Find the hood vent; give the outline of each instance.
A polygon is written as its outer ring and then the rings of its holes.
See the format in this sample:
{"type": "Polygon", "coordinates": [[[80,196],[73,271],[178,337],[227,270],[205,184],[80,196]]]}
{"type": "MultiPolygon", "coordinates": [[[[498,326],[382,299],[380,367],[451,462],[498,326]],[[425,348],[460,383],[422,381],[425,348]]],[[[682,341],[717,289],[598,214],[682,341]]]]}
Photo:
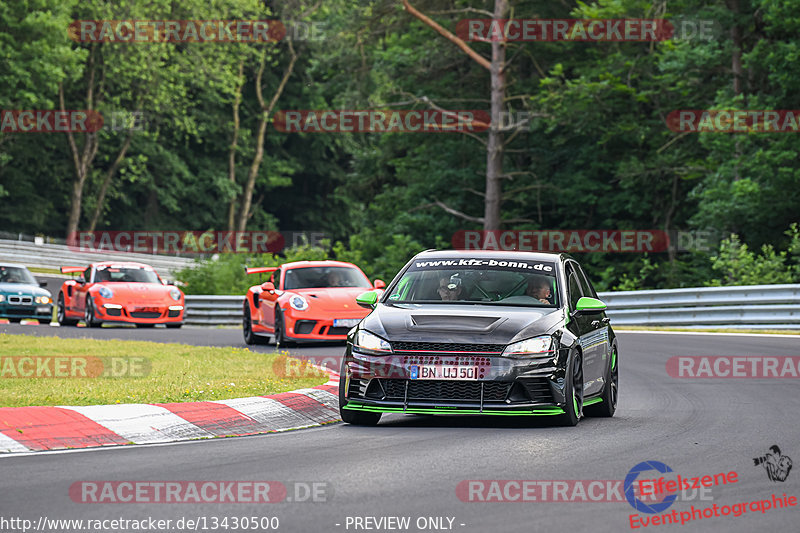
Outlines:
{"type": "Polygon", "coordinates": [[[421,315],[410,315],[408,329],[419,331],[460,331],[482,333],[489,333],[507,319],[502,317],[482,316],[464,316],[423,314],[421,315]]]}

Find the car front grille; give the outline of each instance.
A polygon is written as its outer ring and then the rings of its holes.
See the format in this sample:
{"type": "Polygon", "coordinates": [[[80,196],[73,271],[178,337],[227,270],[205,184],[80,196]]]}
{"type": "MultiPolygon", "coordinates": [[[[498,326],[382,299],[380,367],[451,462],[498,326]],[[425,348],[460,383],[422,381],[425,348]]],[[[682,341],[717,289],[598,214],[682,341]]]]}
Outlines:
{"type": "Polygon", "coordinates": [[[473,353],[489,353],[500,354],[506,346],[502,344],[474,344],[452,343],[414,342],[404,342],[391,342],[394,351],[433,352],[447,352],[456,353],[460,352],[473,353]]]}
{"type": "Polygon", "coordinates": [[[546,378],[536,378],[532,379],[521,379],[519,380],[524,386],[532,401],[538,403],[550,403],[554,401],[549,382],[546,378]]]}
{"type": "Polygon", "coordinates": [[[353,328],[345,327],[330,327],[327,331],[328,336],[329,335],[347,335],[347,333],[353,328]]]}
{"type": "Polygon", "coordinates": [[[150,319],[162,317],[160,312],[131,312],[130,315],[133,318],[139,318],[150,319]]]}
{"type": "Polygon", "coordinates": [[[382,379],[381,384],[386,394],[386,400],[404,400],[406,382],[408,382],[408,401],[427,400],[461,402],[481,402],[481,383],[483,383],[483,402],[500,402],[504,401],[511,386],[509,382],[495,382],[436,380],[420,380],[382,379]]]}
{"type": "Polygon", "coordinates": [[[8,296],[8,300],[10,304],[19,305],[29,305],[33,303],[33,298],[30,296],[8,296]]]}

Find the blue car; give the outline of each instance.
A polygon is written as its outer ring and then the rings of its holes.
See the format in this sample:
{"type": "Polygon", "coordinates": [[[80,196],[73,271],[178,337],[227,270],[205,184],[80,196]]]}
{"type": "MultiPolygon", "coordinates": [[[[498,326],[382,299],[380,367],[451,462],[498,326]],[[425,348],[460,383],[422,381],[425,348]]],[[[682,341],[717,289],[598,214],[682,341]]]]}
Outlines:
{"type": "Polygon", "coordinates": [[[51,321],[53,302],[51,293],[42,287],[44,283],[40,284],[24,265],[8,263],[0,263],[0,318],[6,318],[13,322],[19,322],[23,319],[35,319],[51,321]]]}

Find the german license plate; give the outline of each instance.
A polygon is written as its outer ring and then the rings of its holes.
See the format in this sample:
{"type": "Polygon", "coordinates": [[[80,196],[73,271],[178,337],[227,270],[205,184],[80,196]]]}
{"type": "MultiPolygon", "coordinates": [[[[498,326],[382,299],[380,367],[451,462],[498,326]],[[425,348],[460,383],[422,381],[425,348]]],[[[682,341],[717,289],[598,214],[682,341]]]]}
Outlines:
{"type": "Polygon", "coordinates": [[[485,376],[485,367],[478,366],[456,365],[445,365],[425,364],[423,365],[411,365],[409,368],[409,375],[410,379],[433,380],[477,380],[485,376]]]}
{"type": "Polygon", "coordinates": [[[333,327],[352,327],[357,326],[361,319],[333,319],[333,327]]]}

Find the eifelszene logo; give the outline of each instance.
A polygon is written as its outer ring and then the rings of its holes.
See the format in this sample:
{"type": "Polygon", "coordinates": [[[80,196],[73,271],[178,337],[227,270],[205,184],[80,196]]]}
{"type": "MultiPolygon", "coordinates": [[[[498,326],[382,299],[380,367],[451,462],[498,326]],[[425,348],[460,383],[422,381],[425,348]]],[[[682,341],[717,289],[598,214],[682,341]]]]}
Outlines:
{"type": "Polygon", "coordinates": [[[777,445],[773,445],[765,455],[753,459],[755,466],[763,465],[767,473],[768,478],[774,482],[783,482],[787,479],[792,467],[792,460],[787,456],[781,454],[781,450],[777,445]]]}

